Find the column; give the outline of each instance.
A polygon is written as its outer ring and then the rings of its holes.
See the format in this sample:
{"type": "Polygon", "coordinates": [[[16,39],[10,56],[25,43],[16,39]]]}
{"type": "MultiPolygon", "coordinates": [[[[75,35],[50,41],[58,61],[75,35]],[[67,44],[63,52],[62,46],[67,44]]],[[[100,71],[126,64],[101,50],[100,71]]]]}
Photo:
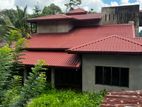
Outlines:
{"type": "Polygon", "coordinates": [[[53,67],[51,70],[51,84],[52,88],[55,88],[55,69],[53,67]]]}
{"type": "Polygon", "coordinates": [[[25,69],[23,72],[23,85],[27,79],[27,71],[25,69]]]}

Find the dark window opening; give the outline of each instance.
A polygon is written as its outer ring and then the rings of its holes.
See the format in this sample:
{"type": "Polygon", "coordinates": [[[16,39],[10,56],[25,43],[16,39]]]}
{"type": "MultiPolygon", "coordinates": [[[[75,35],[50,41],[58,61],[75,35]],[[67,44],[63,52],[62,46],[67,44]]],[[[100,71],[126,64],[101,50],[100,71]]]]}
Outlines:
{"type": "Polygon", "coordinates": [[[107,21],[107,15],[105,13],[105,21],[107,21]]]}
{"type": "Polygon", "coordinates": [[[31,23],[31,33],[37,33],[37,24],[35,23],[31,23]]]}
{"type": "Polygon", "coordinates": [[[115,14],[113,14],[113,22],[115,19],[115,14]]]}
{"type": "Polygon", "coordinates": [[[95,76],[95,80],[96,84],[109,85],[116,86],[125,87],[129,87],[129,68],[112,67],[108,67],[96,66],[95,76]]]}
{"type": "Polygon", "coordinates": [[[111,15],[109,13],[108,17],[108,21],[112,20],[111,19],[111,15]]]}

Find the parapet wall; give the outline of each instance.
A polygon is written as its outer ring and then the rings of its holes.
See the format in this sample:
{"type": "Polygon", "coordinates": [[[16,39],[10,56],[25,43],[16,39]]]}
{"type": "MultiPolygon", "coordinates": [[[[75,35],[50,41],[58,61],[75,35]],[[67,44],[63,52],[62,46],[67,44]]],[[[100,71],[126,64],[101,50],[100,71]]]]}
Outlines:
{"type": "Polygon", "coordinates": [[[131,5],[127,6],[123,6],[107,7],[103,7],[102,10],[103,17],[102,18],[101,24],[122,24],[129,23],[129,21],[134,21],[134,25],[135,25],[136,32],[138,32],[139,28],[139,5],[131,5]]]}

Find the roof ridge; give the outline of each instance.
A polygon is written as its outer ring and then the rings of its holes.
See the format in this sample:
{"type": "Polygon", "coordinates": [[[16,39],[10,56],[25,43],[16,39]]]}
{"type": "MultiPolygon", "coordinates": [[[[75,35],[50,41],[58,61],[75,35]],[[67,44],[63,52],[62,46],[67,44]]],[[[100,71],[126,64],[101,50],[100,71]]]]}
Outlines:
{"type": "Polygon", "coordinates": [[[91,45],[98,42],[105,40],[111,37],[113,37],[111,36],[113,35],[109,36],[99,39],[95,41],[91,41],[87,43],[84,43],[78,46],[74,47],[68,50],[70,50],[74,49],[72,50],[76,49],[86,46],[91,45]]]}
{"type": "Polygon", "coordinates": [[[140,43],[135,41],[135,40],[128,39],[128,38],[116,35],[113,35],[109,36],[99,39],[95,41],[93,41],[86,43],[80,45],[72,48],[68,50],[72,50],[80,48],[94,44],[98,42],[100,42],[110,38],[115,37],[119,39],[123,40],[127,42],[132,43],[136,45],[142,46],[142,44],[140,44],[140,43]]]}
{"type": "Polygon", "coordinates": [[[142,44],[134,40],[132,40],[128,38],[120,36],[116,36],[118,35],[114,36],[116,37],[123,40],[137,45],[142,46],[142,44]]]}

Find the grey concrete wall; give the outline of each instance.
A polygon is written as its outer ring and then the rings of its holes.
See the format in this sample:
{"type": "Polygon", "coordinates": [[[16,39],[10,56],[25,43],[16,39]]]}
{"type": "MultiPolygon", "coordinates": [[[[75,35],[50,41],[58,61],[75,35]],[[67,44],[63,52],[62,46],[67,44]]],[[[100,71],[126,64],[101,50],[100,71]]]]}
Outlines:
{"type": "Polygon", "coordinates": [[[47,22],[38,22],[37,25],[37,33],[60,33],[69,32],[73,27],[73,25],[68,21],[49,21],[47,22]]]}
{"type": "Polygon", "coordinates": [[[90,91],[90,92],[103,90],[104,89],[111,91],[112,90],[120,91],[121,90],[135,90],[142,89],[142,56],[137,56],[139,55],[134,56],[122,55],[97,55],[89,54],[85,54],[83,55],[82,56],[82,87],[83,91],[90,91]],[[123,87],[112,86],[104,85],[96,85],[95,82],[95,66],[104,66],[121,67],[125,67],[129,68],[129,88],[123,87]]]}
{"type": "Polygon", "coordinates": [[[130,21],[134,21],[135,26],[136,30],[136,32],[138,32],[139,26],[139,5],[131,5],[127,6],[120,6],[110,7],[106,7],[102,8],[102,15],[103,13],[102,22],[100,23],[105,24],[121,24],[128,23],[130,21]]]}

